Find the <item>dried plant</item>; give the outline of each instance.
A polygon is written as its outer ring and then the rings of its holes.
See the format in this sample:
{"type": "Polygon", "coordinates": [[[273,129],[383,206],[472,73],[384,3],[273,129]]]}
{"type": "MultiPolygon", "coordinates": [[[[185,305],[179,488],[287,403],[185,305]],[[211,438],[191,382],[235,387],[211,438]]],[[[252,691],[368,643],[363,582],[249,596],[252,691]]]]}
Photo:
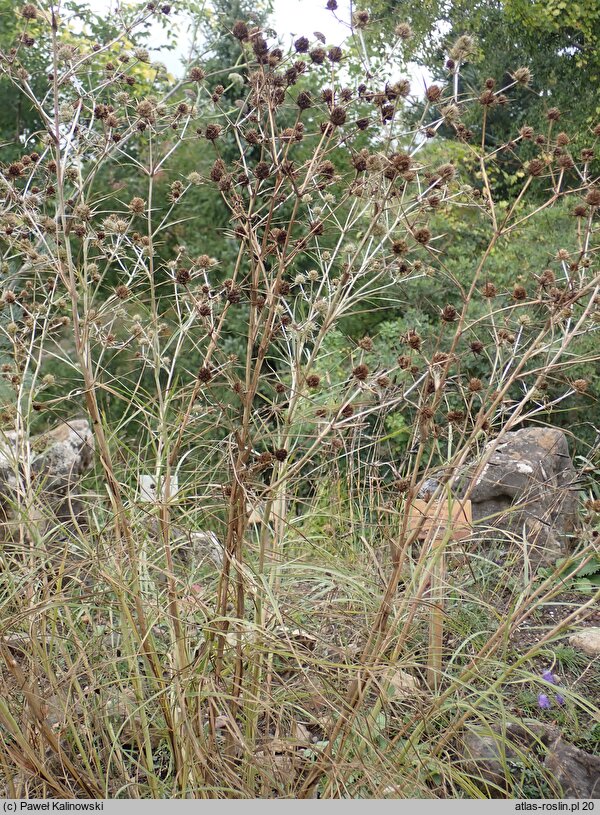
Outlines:
{"type": "MultiPolygon", "coordinates": [[[[597,240],[600,181],[593,171],[599,124],[581,156],[571,155],[559,111],[549,108],[547,122],[515,132],[511,142],[490,146],[494,111],[532,78],[518,66],[507,85],[460,95],[459,76],[474,44],[465,36],[452,47],[450,79],[415,100],[408,79],[388,76],[412,32],[402,22],[390,33],[387,57],[369,57],[369,13],[355,10],[349,43],[340,49],[300,36],[289,51],[260,28],[240,20],[223,37],[238,46],[235,64],[215,66],[213,45],[193,45],[184,80],[171,85],[135,42],[136,30],[170,9],[151,3],[105,44],[96,44],[50,3],[22,6],[22,39],[0,58],[0,74],[33,114],[39,126],[2,150],[0,228],[2,286],[3,427],[18,432],[16,529],[2,556],[4,674],[0,713],[7,794],[105,797],[390,796],[476,795],[474,778],[450,757],[462,728],[472,719],[494,720],[502,688],[531,679],[535,656],[565,628],[564,619],[512,663],[502,662],[506,640],[556,595],[558,573],[522,585],[518,563],[495,564],[477,549],[463,560],[449,539],[440,544],[456,562],[454,578],[435,571],[437,552],[421,547],[408,510],[428,477],[438,476],[430,507],[484,444],[528,423],[548,420],[565,400],[586,398],[587,381],[570,373],[578,365],[597,362],[597,353],[581,343],[600,327],[597,240]],[[35,430],[86,413],[98,449],[86,523],[63,533],[63,558],[52,553],[57,528],[44,528],[31,508],[40,503],[29,440],[35,430]],[[488,263],[552,208],[572,211],[572,239],[566,248],[543,234],[550,262],[535,279],[523,279],[517,268],[507,291],[488,276],[488,263]],[[425,286],[453,291],[435,326],[415,326],[396,338],[397,352],[368,336],[336,347],[351,317],[383,308],[403,308],[425,286]],[[484,634],[457,640],[433,661],[426,645],[432,574],[437,574],[439,599],[481,605],[484,634]],[[467,286],[446,265],[449,237],[437,232],[441,213],[474,219],[488,242],[478,257],[464,257],[467,286]],[[418,675],[434,668],[433,688],[417,690],[409,707],[401,693],[393,729],[383,691],[399,664],[418,675]],[[220,565],[184,566],[181,530],[214,533],[220,565]],[[508,200],[496,193],[496,163],[507,155],[521,163],[517,192],[508,200]],[[198,205],[229,219],[222,234],[197,233],[198,205]],[[43,77],[28,70],[29,37],[48,60],[43,77]],[[462,150],[463,162],[438,159],[441,133],[462,150]],[[405,445],[400,449],[386,421],[401,415],[405,445]],[[152,477],[156,498],[140,502],[141,478],[152,477]],[[494,598],[510,609],[499,620],[494,598]]],[[[594,556],[593,540],[578,548],[580,569],[594,556]]],[[[573,691],[569,703],[590,713],[594,703],[573,691]]]]}

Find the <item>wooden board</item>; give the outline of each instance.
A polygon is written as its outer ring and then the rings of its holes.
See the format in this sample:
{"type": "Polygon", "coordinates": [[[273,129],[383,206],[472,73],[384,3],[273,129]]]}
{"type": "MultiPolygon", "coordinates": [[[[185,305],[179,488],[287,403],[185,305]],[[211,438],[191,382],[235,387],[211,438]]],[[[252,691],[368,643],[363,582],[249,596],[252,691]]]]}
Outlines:
{"type": "Polygon", "coordinates": [[[418,539],[423,540],[445,538],[449,525],[451,529],[450,538],[457,541],[467,539],[472,533],[472,509],[470,500],[461,502],[457,499],[452,500],[452,519],[449,518],[449,505],[447,500],[429,503],[420,499],[415,499],[410,508],[408,530],[412,531],[419,527],[418,539]]]}

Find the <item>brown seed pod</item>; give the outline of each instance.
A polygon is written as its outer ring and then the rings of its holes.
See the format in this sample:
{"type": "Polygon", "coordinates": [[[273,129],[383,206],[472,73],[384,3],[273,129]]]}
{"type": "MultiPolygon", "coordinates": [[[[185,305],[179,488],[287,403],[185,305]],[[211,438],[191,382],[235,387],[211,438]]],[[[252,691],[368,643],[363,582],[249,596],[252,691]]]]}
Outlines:
{"type": "Polygon", "coordinates": [[[430,85],[426,91],[426,98],[429,102],[434,103],[438,102],[442,96],[442,90],[439,86],[435,85],[430,85]]]}
{"type": "Polygon", "coordinates": [[[330,120],[333,125],[338,126],[343,125],[346,121],[347,115],[345,109],[339,106],[335,106],[331,112],[330,116],[330,120]]]}
{"type": "Polygon", "coordinates": [[[545,169],[545,163],[540,159],[531,159],[526,166],[527,171],[529,175],[533,177],[537,177],[541,176],[545,169]]]}
{"type": "Polygon", "coordinates": [[[203,69],[199,66],[192,66],[189,71],[188,75],[188,79],[193,82],[201,82],[205,77],[205,73],[203,69]]]}
{"type": "Polygon", "coordinates": [[[214,141],[218,139],[221,133],[221,126],[215,123],[210,123],[212,124],[207,125],[205,131],[205,137],[210,141],[214,141]]]}
{"type": "Polygon", "coordinates": [[[422,227],[414,231],[414,237],[417,242],[424,245],[430,241],[431,237],[431,231],[426,227],[422,227]]]}
{"type": "Polygon", "coordinates": [[[309,93],[305,91],[301,91],[296,100],[297,105],[300,110],[304,110],[309,109],[312,105],[312,99],[309,93]]]}
{"type": "Polygon", "coordinates": [[[591,206],[594,207],[600,206],[600,188],[591,188],[587,193],[585,199],[586,203],[591,206]]]}
{"type": "Polygon", "coordinates": [[[246,42],[249,38],[249,30],[247,25],[243,20],[239,20],[234,23],[232,30],[233,36],[241,42],[246,42]]]}
{"type": "Polygon", "coordinates": [[[455,307],[449,304],[442,309],[441,313],[441,317],[444,322],[452,322],[456,320],[458,316],[458,313],[455,307]]]}
{"type": "Polygon", "coordinates": [[[419,350],[421,346],[422,339],[418,333],[411,329],[406,336],[406,341],[409,346],[415,350],[419,350]]]}
{"type": "Polygon", "coordinates": [[[583,394],[587,391],[589,384],[588,380],[582,379],[578,379],[574,381],[573,380],[572,385],[573,389],[579,394],[583,394]]]}
{"type": "Polygon", "coordinates": [[[260,180],[264,180],[269,177],[270,173],[269,165],[266,162],[262,161],[255,166],[254,170],[254,174],[256,178],[260,180]]]}

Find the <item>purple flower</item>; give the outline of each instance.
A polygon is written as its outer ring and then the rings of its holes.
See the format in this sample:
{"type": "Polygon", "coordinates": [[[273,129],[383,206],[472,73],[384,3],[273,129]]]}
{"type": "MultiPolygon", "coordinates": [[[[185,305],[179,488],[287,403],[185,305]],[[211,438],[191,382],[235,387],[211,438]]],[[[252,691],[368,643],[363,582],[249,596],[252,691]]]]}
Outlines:
{"type": "Polygon", "coordinates": [[[547,668],[542,674],[542,678],[543,680],[552,684],[556,684],[556,681],[554,676],[551,670],[547,668]]]}
{"type": "Polygon", "coordinates": [[[564,705],[565,703],[565,699],[561,694],[557,694],[555,698],[558,705],[564,705]]]}
{"type": "Polygon", "coordinates": [[[551,708],[551,703],[549,698],[546,694],[540,693],[538,696],[538,705],[542,710],[547,710],[551,708]]]}

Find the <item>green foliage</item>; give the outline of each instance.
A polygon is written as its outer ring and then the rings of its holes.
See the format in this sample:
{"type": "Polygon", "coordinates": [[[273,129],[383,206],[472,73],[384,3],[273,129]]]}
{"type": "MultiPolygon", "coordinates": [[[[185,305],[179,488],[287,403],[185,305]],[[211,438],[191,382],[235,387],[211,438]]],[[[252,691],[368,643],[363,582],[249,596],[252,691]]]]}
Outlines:
{"type": "MultiPolygon", "coordinates": [[[[555,577],[565,588],[585,595],[593,595],[600,587],[600,555],[585,559],[581,558],[565,558],[558,560],[556,565],[559,570],[555,577]]],[[[540,576],[548,576],[555,573],[553,569],[541,569],[540,576]]]]}

